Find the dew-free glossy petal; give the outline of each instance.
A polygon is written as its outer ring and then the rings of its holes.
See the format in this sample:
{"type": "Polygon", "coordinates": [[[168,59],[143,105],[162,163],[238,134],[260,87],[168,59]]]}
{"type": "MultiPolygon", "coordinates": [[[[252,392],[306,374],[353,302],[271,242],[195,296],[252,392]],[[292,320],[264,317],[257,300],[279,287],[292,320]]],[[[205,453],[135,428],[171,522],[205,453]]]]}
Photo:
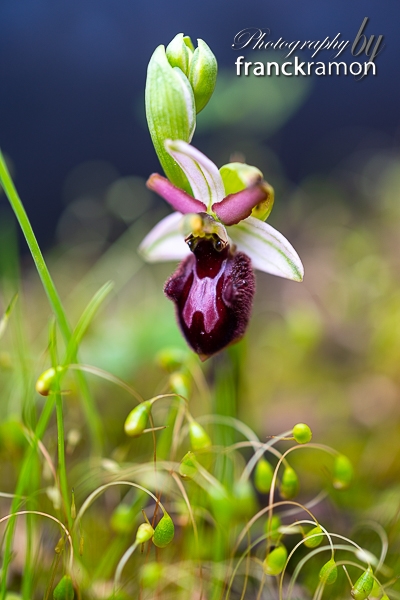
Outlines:
{"type": "Polygon", "coordinates": [[[220,220],[227,226],[236,224],[250,216],[253,209],[259,204],[265,201],[269,195],[269,189],[263,186],[263,182],[233,194],[226,196],[221,202],[212,205],[212,209],[220,220]]]}
{"type": "Polygon", "coordinates": [[[247,254],[251,259],[253,267],[268,273],[296,281],[302,281],[304,273],[304,269],[301,261],[297,253],[285,237],[271,226],[253,217],[248,217],[247,219],[231,227],[227,227],[228,234],[239,250],[247,254]]]}
{"type": "Polygon", "coordinates": [[[175,212],[160,221],[149,233],[141,243],[138,250],[145,260],[149,262],[154,262],[176,260],[181,260],[190,254],[190,250],[184,240],[180,227],[182,219],[182,213],[175,212]]]}
{"type": "Polygon", "coordinates": [[[203,212],[207,209],[205,205],[191,196],[181,189],[172,184],[169,180],[154,172],[149,178],[146,184],[148,188],[155,192],[163,198],[176,210],[183,214],[198,212],[203,212]]]}

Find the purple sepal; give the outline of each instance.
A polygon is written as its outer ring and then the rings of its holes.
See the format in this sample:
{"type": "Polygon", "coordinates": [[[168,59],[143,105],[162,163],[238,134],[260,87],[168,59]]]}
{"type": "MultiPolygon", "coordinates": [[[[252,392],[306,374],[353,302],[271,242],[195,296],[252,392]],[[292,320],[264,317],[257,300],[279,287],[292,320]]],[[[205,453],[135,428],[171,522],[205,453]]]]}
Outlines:
{"type": "Polygon", "coordinates": [[[269,193],[263,186],[264,185],[260,182],[237,193],[228,195],[221,201],[212,205],[212,209],[222,223],[228,226],[236,224],[251,215],[253,208],[268,197],[269,193]]]}
{"type": "Polygon", "coordinates": [[[169,180],[154,172],[149,178],[146,184],[148,188],[152,190],[165,199],[175,210],[184,214],[200,212],[204,212],[206,210],[206,206],[200,201],[194,198],[181,189],[172,184],[169,180]]]}
{"type": "Polygon", "coordinates": [[[255,289],[255,279],[250,259],[242,252],[231,254],[229,246],[221,251],[216,250],[212,239],[199,239],[192,254],[182,261],[178,268],[165,284],[164,293],[175,303],[178,322],[188,343],[193,349],[204,360],[242,337],[245,332],[250,316],[255,289]]]}

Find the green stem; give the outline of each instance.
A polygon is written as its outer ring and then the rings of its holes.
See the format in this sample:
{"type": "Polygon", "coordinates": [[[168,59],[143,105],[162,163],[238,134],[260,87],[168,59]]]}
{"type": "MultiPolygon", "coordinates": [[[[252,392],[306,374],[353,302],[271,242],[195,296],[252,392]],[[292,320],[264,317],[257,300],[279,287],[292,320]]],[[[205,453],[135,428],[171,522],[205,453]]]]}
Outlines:
{"type": "MultiPolygon", "coordinates": [[[[31,225],[22,203],[19,197],[9,173],[2,154],[0,150],[0,184],[3,188],[19,223],[31,253],[44,288],[61,332],[67,345],[71,337],[71,330],[61,301],[42,254],[31,225]]],[[[90,432],[94,448],[97,453],[100,451],[102,439],[102,423],[96,411],[84,374],[81,372],[77,372],[77,377],[82,395],[83,403],[83,407],[90,432]]],[[[71,362],[78,362],[76,354],[74,352],[71,362]]]]}

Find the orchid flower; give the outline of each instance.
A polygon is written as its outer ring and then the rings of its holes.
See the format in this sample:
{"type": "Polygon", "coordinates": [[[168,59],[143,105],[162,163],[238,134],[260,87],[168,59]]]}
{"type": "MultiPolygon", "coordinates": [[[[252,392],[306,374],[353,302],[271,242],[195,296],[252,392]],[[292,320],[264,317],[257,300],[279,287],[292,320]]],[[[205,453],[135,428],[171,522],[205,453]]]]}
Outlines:
{"type": "Polygon", "coordinates": [[[142,242],[139,251],[148,262],[182,260],[176,271],[165,284],[164,293],[175,303],[178,322],[188,343],[203,360],[241,338],[245,332],[250,316],[255,288],[253,268],[296,281],[302,281],[304,271],[299,256],[282,234],[252,214],[269,214],[273,196],[272,188],[263,180],[261,172],[257,169],[236,163],[218,169],[214,163],[198,150],[182,140],[165,140],[166,151],[182,169],[190,184],[193,196],[175,186],[167,179],[158,174],[150,175],[147,186],[165,199],[176,211],[159,222],[142,242]],[[229,186],[229,175],[240,173],[242,167],[245,174],[241,179],[243,189],[234,193],[225,193],[229,186]]]}

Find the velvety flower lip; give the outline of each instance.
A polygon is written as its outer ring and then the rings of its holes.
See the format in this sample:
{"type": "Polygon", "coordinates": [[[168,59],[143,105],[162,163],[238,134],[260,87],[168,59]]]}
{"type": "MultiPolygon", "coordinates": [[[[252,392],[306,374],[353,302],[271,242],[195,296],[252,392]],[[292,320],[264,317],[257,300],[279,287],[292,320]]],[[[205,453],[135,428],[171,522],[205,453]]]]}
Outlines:
{"type": "Polygon", "coordinates": [[[186,142],[179,140],[166,140],[165,147],[170,156],[179,164],[190,184],[193,196],[178,188],[165,178],[155,173],[148,180],[148,187],[163,197],[177,211],[157,224],[141,243],[139,250],[145,259],[150,262],[166,261],[183,259],[190,255],[190,250],[184,240],[190,232],[190,215],[196,213],[209,215],[219,229],[218,235],[221,237],[220,231],[224,230],[226,236],[237,251],[242,251],[251,259],[253,267],[271,274],[296,281],[303,280],[304,269],[300,258],[288,240],[270,225],[251,215],[253,209],[265,199],[268,193],[267,184],[258,176],[244,189],[232,194],[226,194],[223,180],[220,172],[215,164],[201,152],[186,142]]]}

